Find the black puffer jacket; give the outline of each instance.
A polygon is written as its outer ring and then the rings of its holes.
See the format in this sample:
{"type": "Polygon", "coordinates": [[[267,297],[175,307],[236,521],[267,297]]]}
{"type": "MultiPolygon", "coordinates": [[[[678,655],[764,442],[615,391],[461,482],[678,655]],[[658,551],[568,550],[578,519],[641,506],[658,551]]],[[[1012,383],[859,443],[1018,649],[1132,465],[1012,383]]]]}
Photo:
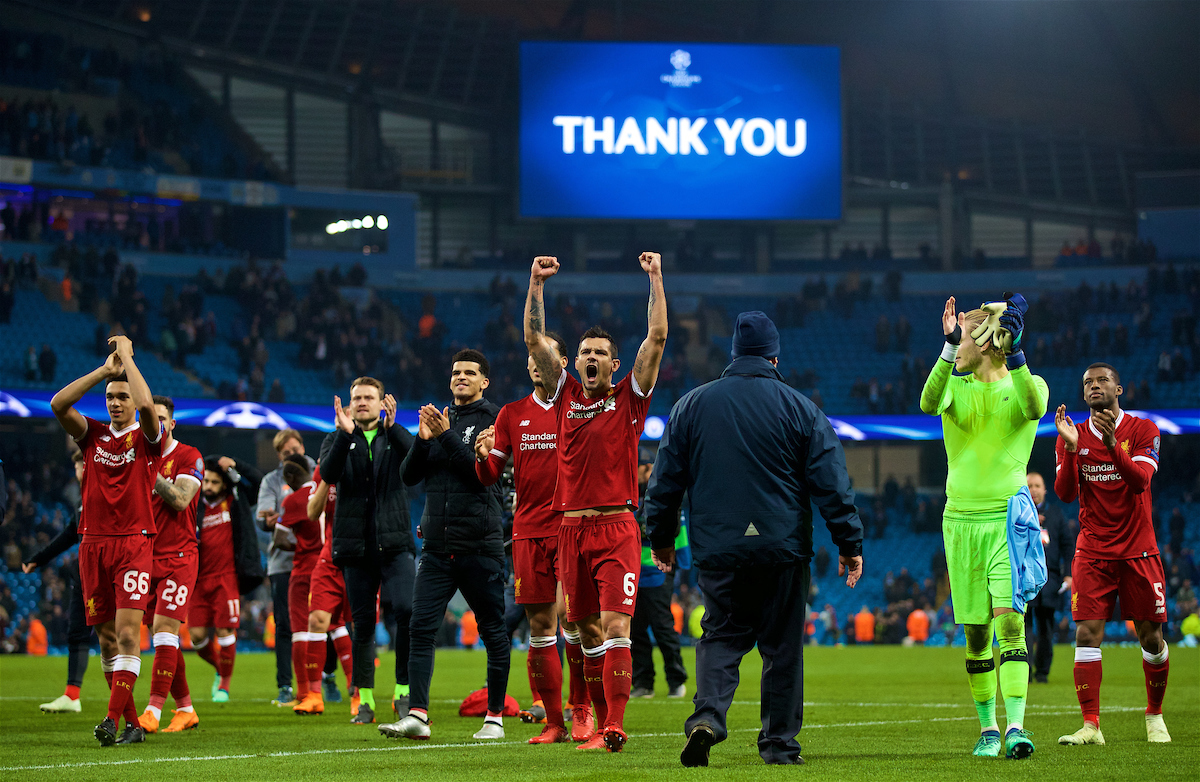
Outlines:
{"type": "Polygon", "coordinates": [[[396,424],[375,436],[368,456],[368,444],[363,430],[356,425],[353,434],[338,429],[326,436],[320,450],[320,478],[337,487],[337,499],[333,531],[333,561],[339,565],[374,554],[415,553],[407,492],[400,478],[401,464],[410,451],[414,438],[403,426],[396,424]]]}
{"type": "MultiPolygon", "coordinates": [[[[440,554],[483,554],[504,560],[500,486],[484,487],[476,476],[474,446],[478,433],[495,422],[499,408],[488,400],[482,399],[471,404],[449,407],[450,429],[434,440],[416,439],[402,468],[404,482],[411,486],[425,480],[426,504],[420,527],[423,540],[423,550],[440,554]]],[[[338,494],[339,510],[342,499],[338,494]]]]}

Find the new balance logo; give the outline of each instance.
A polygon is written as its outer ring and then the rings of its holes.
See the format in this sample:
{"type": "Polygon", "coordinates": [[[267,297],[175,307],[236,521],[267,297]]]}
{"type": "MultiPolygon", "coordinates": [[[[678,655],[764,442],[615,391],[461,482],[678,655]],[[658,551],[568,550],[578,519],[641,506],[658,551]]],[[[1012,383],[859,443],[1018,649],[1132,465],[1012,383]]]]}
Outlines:
{"type": "Polygon", "coordinates": [[[520,421],[519,426],[523,426],[521,427],[528,426],[530,423],[530,419],[524,419],[520,421]]]}
{"type": "Polygon", "coordinates": [[[623,605],[633,605],[633,600],[630,598],[625,598],[623,601],[623,605]]]}

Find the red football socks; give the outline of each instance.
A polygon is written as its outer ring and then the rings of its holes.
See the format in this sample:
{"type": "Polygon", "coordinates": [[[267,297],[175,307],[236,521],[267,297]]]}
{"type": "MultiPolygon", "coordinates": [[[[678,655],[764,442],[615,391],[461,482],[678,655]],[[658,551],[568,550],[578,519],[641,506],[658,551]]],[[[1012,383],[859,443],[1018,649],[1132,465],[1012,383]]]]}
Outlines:
{"type": "Polygon", "coordinates": [[[562,703],[562,668],[556,645],[539,647],[530,646],[527,658],[527,670],[530,679],[532,691],[535,699],[541,700],[546,711],[547,724],[565,727],[562,703]]]}
{"type": "Polygon", "coordinates": [[[187,681],[185,664],[182,649],[176,649],[176,659],[175,674],[172,680],[171,693],[179,709],[189,708],[192,706],[189,687],[187,681]]]}
{"type": "Polygon", "coordinates": [[[1148,653],[1143,650],[1143,666],[1147,695],[1146,714],[1161,714],[1168,679],[1169,669],[1168,649],[1165,642],[1162,651],[1156,655],[1148,653]]]}
{"type": "Polygon", "coordinates": [[[67,697],[73,700],[78,700],[80,697],[80,686],[74,685],[67,685],[64,692],[67,697]]]}
{"type": "MultiPolygon", "coordinates": [[[[350,636],[344,632],[339,635],[336,630],[331,635],[335,650],[346,678],[347,688],[353,688],[352,675],[352,642],[350,636]]],[[[342,631],[346,630],[343,626],[342,631]]]]}
{"type": "Polygon", "coordinates": [[[219,689],[229,690],[236,654],[236,636],[231,635],[218,640],[217,667],[220,678],[219,689]],[[232,641],[226,645],[221,643],[226,637],[232,641]]]}
{"type": "Polygon", "coordinates": [[[163,644],[155,647],[150,694],[148,702],[150,706],[161,709],[172,688],[173,681],[176,674],[177,660],[177,647],[163,644]]]}
{"type": "Polygon", "coordinates": [[[603,686],[608,712],[606,720],[602,724],[604,728],[613,725],[623,728],[623,721],[631,690],[632,676],[631,650],[628,639],[614,638],[603,660],[603,686]]]}
{"type": "Polygon", "coordinates": [[[293,635],[291,649],[292,662],[296,681],[296,688],[295,695],[297,700],[301,700],[309,691],[309,681],[308,670],[312,663],[309,656],[310,643],[306,640],[298,640],[296,636],[303,635],[307,639],[307,633],[293,635]]]}
{"type": "Polygon", "coordinates": [[[205,639],[203,642],[194,645],[194,649],[200,658],[211,665],[215,668],[219,668],[217,646],[215,639],[210,637],[205,639]]]}
{"type": "Polygon", "coordinates": [[[1098,726],[1099,721],[1100,687],[1102,679],[1102,660],[1081,661],[1077,659],[1074,665],[1074,676],[1076,692],[1084,720],[1098,726]]]}
{"type": "Polygon", "coordinates": [[[584,676],[588,692],[594,707],[594,719],[598,730],[608,724],[608,708],[604,683],[604,673],[605,665],[604,656],[595,656],[585,655],[584,666],[584,676]]]}
{"type": "Polygon", "coordinates": [[[566,655],[569,672],[568,701],[573,707],[590,704],[590,698],[584,674],[585,657],[580,643],[567,640],[566,645],[566,655]]]}

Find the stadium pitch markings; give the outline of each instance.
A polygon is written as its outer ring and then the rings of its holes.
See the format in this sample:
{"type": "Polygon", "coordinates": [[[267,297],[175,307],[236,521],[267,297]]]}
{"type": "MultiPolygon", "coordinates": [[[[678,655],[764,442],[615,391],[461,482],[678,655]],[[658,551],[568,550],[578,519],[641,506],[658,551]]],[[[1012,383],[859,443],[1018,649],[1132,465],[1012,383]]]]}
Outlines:
{"type": "MultiPolygon", "coordinates": [[[[516,746],[527,744],[526,740],[497,742],[470,742],[431,744],[410,744],[370,747],[221,755],[191,756],[153,758],[138,758],[122,760],[0,767],[0,771],[8,772],[112,766],[185,762],[283,758],[307,756],[446,749],[516,746]]],[[[848,728],[940,722],[972,721],[977,719],[977,715],[916,719],[863,721],[805,725],[803,730],[848,728]]],[[[684,736],[682,730],[673,732],[642,734],[631,734],[631,738],[667,738],[684,736]]],[[[1077,713],[1078,709],[1063,709],[1059,708],[1040,712],[1044,716],[1077,713]]],[[[1104,711],[1140,711],[1144,709],[1133,707],[1112,707],[1104,711]]],[[[730,730],[730,733],[747,732],[759,732],[759,727],[730,730]]],[[[883,705],[938,706],[942,704],[879,704],[883,705]]],[[[841,703],[835,706],[857,705],[841,703]]]]}

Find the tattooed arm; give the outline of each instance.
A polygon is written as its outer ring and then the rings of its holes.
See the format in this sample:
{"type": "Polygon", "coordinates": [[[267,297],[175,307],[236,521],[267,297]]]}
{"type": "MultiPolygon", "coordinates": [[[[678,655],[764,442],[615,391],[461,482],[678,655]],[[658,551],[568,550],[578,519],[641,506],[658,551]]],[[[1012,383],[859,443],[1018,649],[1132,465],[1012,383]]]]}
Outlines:
{"type": "Polygon", "coordinates": [[[166,479],[161,475],[157,475],[153,492],[163,498],[167,505],[177,512],[186,509],[200,488],[200,483],[194,480],[187,480],[181,483],[175,483],[166,479]]]}
{"type": "Polygon", "coordinates": [[[648,305],[648,334],[638,351],[633,368],[633,375],[643,394],[649,394],[656,382],[666,342],[668,330],[667,312],[661,267],[661,257],[658,253],[646,252],[640,256],[639,262],[650,278],[650,289],[648,305]]]}
{"type": "Polygon", "coordinates": [[[555,357],[549,341],[545,338],[545,308],[543,294],[545,281],[558,272],[559,264],[556,258],[548,256],[538,256],[533,263],[524,318],[524,337],[530,355],[533,359],[546,388],[553,389],[557,387],[563,368],[555,357]]]}

